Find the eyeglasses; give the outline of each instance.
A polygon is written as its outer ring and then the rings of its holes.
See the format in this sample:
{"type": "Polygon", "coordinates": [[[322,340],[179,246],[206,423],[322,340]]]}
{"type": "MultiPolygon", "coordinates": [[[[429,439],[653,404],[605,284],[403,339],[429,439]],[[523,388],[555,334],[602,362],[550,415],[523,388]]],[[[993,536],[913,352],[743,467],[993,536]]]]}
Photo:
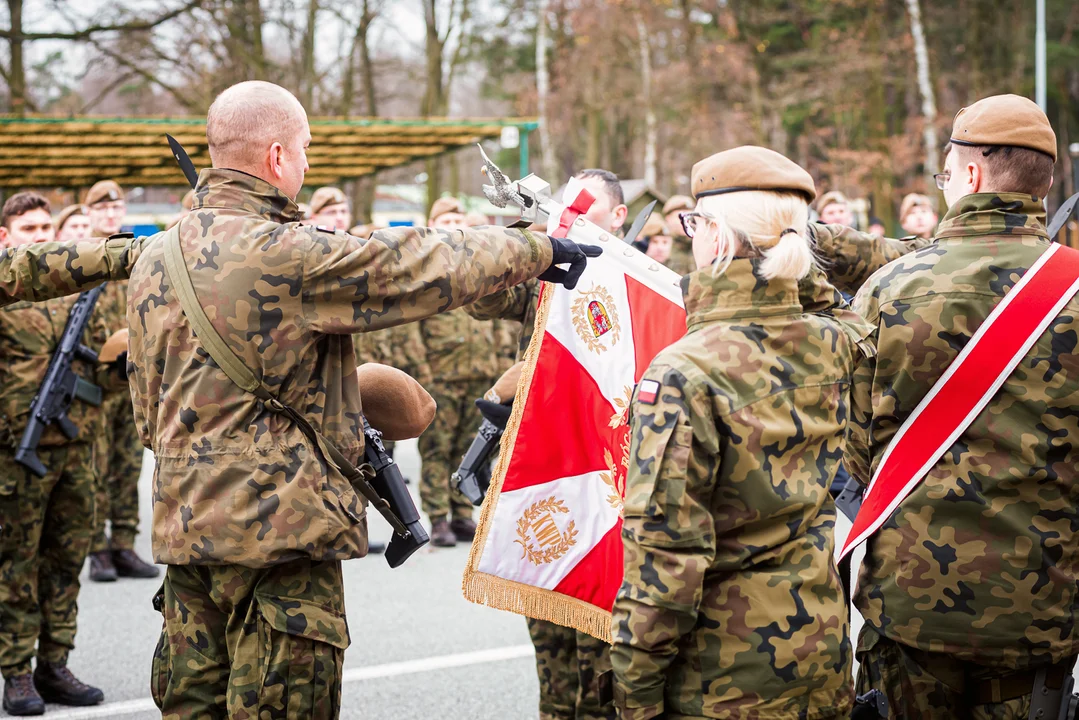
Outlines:
{"type": "Polygon", "coordinates": [[[683,229],[687,237],[691,239],[693,238],[698,228],[704,221],[717,219],[709,213],[695,211],[685,212],[679,214],[679,218],[683,229]]]}
{"type": "Polygon", "coordinates": [[[939,190],[944,190],[946,187],[951,176],[950,171],[944,171],[946,172],[938,173],[933,175],[934,179],[939,190]]]}

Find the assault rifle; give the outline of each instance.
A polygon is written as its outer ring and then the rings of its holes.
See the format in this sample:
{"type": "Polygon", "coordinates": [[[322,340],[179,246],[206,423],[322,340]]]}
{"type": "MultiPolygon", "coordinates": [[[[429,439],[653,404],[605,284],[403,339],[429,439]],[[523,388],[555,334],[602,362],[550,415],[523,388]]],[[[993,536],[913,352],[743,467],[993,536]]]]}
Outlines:
{"type": "Polygon", "coordinates": [[[100,387],[79,377],[72,369],[74,359],[81,359],[91,363],[97,363],[97,353],[82,344],[82,337],[90,320],[95,304],[105,285],[100,285],[94,289],[81,293],[72,306],[58,347],[52,356],[43,382],[31,404],[29,419],[15,454],[15,460],[39,477],[45,477],[48,470],[36,453],[42,434],[54,422],[68,439],[76,439],[79,430],[66,414],[76,398],[95,406],[101,406],[102,392],[100,387]]]}
{"type": "Polygon", "coordinates": [[[406,533],[394,533],[385,551],[386,560],[391,568],[398,568],[418,549],[429,542],[429,535],[421,523],[419,514],[406,486],[402,473],[382,442],[382,434],[371,426],[364,416],[365,461],[371,465],[375,473],[369,482],[379,497],[387,502],[391,511],[401,521],[406,533]]]}
{"type": "Polygon", "coordinates": [[[483,420],[475,438],[464,456],[458,469],[451,477],[451,483],[475,506],[481,505],[491,481],[490,463],[493,456],[497,451],[512,410],[512,404],[501,404],[482,399],[474,401],[482,416],[483,420]]]}

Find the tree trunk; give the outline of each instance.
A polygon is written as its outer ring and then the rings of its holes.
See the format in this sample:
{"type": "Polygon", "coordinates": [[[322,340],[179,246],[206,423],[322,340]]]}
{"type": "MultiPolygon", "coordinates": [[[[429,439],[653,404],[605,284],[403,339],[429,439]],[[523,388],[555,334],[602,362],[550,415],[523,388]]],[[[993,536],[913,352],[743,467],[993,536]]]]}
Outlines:
{"type": "Polygon", "coordinates": [[[639,40],[639,47],[641,67],[642,98],[645,108],[645,126],[644,179],[647,188],[654,188],[657,180],[657,122],[656,115],[652,102],[652,79],[651,46],[648,30],[643,14],[639,8],[634,13],[639,40]]]}
{"type": "Polygon", "coordinates": [[[299,84],[300,94],[300,101],[309,112],[313,112],[314,88],[316,82],[315,63],[315,39],[318,10],[318,0],[308,0],[308,10],[305,28],[302,40],[301,55],[300,80],[299,84]]]}
{"type": "Polygon", "coordinates": [[[536,78],[540,136],[542,173],[549,182],[555,182],[558,174],[555,162],[555,151],[550,130],[547,105],[550,79],[547,58],[548,25],[547,14],[550,0],[539,0],[537,14],[536,65],[536,78]]]}
{"type": "MultiPolygon", "coordinates": [[[[9,40],[10,48],[10,67],[9,76],[10,108],[12,113],[20,116],[26,113],[26,91],[25,70],[23,54],[23,40],[17,36],[9,40]]],[[[12,32],[21,34],[23,30],[22,23],[23,0],[8,0],[9,13],[12,32]]]]}
{"type": "Polygon", "coordinates": [[[368,41],[368,34],[374,16],[369,7],[369,0],[364,0],[362,9],[363,15],[359,30],[359,56],[364,87],[364,94],[366,102],[365,113],[370,117],[378,116],[373,68],[368,41]]]}
{"type": "MultiPolygon", "coordinates": [[[[442,68],[442,60],[443,42],[438,33],[436,13],[436,0],[425,0],[426,42],[425,46],[426,66],[426,88],[421,108],[422,116],[429,117],[437,113],[443,103],[442,68]]],[[[428,215],[432,205],[441,194],[441,164],[437,158],[431,158],[424,162],[427,176],[426,185],[427,189],[426,208],[428,215]]]]}
{"type": "Polygon", "coordinates": [[[261,5],[261,0],[247,0],[247,15],[249,26],[248,40],[252,59],[252,74],[254,79],[263,80],[267,79],[267,65],[263,43],[263,24],[264,20],[261,5]]]}
{"type": "Polygon", "coordinates": [[[906,0],[914,44],[918,85],[922,100],[922,112],[924,120],[923,139],[925,146],[925,156],[923,172],[925,176],[927,190],[931,190],[933,186],[932,175],[939,170],[938,140],[936,126],[937,111],[934,92],[930,76],[929,60],[926,39],[922,24],[919,0],[906,0]]]}

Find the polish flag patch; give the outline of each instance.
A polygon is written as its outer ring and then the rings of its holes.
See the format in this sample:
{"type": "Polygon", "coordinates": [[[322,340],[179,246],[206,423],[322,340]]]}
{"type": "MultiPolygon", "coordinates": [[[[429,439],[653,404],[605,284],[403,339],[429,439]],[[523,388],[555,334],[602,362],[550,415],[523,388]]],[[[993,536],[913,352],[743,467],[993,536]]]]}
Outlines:
{"type": "Polygon", "coordinates": [[[657,399],[660,386],[659,383],[653,380],[643,380],[640,384],[638,391],[638,401],[643,404],[654,405],[657,399]]]}

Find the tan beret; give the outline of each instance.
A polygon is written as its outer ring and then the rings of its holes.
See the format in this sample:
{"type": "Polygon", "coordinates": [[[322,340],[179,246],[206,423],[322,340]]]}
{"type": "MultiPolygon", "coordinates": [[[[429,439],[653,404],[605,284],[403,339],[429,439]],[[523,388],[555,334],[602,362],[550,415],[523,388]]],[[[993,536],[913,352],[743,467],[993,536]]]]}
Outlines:
{"type": "Polygon", "coordinates": [[[110,363],[116,360],[122,353],[126,353],[128,349],[128,342],[129,330],[126,328],[114,332],[105,342],[98,353],[98,360],[102,363],[110,363]]]}
{"type": "Polygon", "coordinates": [[[1057,155],[1057,143],[1055,134],[1045,114],[1037,104],[1027,98],[1015,95],[1006,94],[988,97],[960,110],[954,117],[951,142],[962,145],[991,145],[1012,146],[1032,149],[1051,156],[1055,162],[1057,155]]]}
{"type": "Polygon", "coordinates": [[[383,229],[383,227],[372,223],[373,224],[359,224],[354,226],[349,230],[349,234],[364,239],[369,239],[375,231],[383,229]]]}
{"type": "Polygon", "coordinates": [[[666,201],[662,209],[662,214],[665,216],[677,211],[689,211],[695,209],[695,204],[693,199],[684,195],[675,195],[666,201]]]}
{"type": "Polygon", "coordinates": [[[314,192],[309,203],[312,214],[317,214],[326,207],[339,204],[347,203],[347,199],[343,191],[337,188],[328,186],[320,188],[314,192]]]}
{"type": "Polygon", "coordinates": [[[822,195],[816,203],[816,210],[821,213],[828,205],[835,204],[848,204],[848,198],[841,192],[837,190],[833,190],[822,195]]]}
{"type": "Polygon", "coordinates": [[[58,214],[54,222],[55,229],[58,234],[67,221],[74,215],[86,215],[86,210],[85,206],[78,204],[73,204],[62,209],[58,214]]]}
{"type": "Polygon", "coordinates": [[[664,221],[663,216],[658,213],[653,212],[649,217],[640,232],[640,237],[645,238],[657,235],[666,235],[668,231],[664,221]]]}
{"type": "Polygon", "coordinates": [[[923,206],[932,209],[932,203],[929,197],[925,195],[914,193],[910,193],[904,197],[901,203],[899,213],[899,221],[902,222],[911,211],[916,207],[923,206]]]}
{"type": "Polygon", "coordinates": [[[193,205],[195,197],[195,191],[192,189],[187,192],[182,198],[181,205],[183,209],[189,211],[193,209],[193,205]]]}
{"type": "Polygon", "coordinates": [[[396,441],[416,438],[429,426],[435,416],[436,404],[433,398],[418,382],[402,371],[389,366],[372,363],[365,363],[356,369],[363,411],[371,426],[381,432],[386,440],[396,441]]]}
{"type": "Polygon", "coordinates": [[[88,191],[83,204],[89,206],[102,202],[124,200],[124,193],[118,184],[112,180],[103,180],[94,184],[88,191]]]}
{"type": "Polygon", "coordinates": [[[466,224],[470,227],[475,227],[489,225],[490,223],[488,216],[481,212],[477,211],[471,211],[466,214],[465,219],[466,224]]]}
{"type": "Polygon", "coordinates": [[[484,399],[494,403],[507,404],[513,401],[522,372],[524,366],[524,362],[518,362],[509,368],[496,382],[492,388],[485,393],[484,399]]]}
{"type": "Polygon", "coordinates": [[[460,202],[455,197],[448,196],[440,198],[433,203],[429,218],[430,223],[442,215],[449,213],[462,213],[462,208],[460,202]]]}
{"type": "Polygon", "coordinates": [[[715,154],[695,164],[692,171],[692,190],[695,198],[741,191],[756,190],[790,191],[803,194],[809,202],[817,195],[813,181],[808,172],[781,154],[766,148],[754,146],[743,146],[715,154]]]}

